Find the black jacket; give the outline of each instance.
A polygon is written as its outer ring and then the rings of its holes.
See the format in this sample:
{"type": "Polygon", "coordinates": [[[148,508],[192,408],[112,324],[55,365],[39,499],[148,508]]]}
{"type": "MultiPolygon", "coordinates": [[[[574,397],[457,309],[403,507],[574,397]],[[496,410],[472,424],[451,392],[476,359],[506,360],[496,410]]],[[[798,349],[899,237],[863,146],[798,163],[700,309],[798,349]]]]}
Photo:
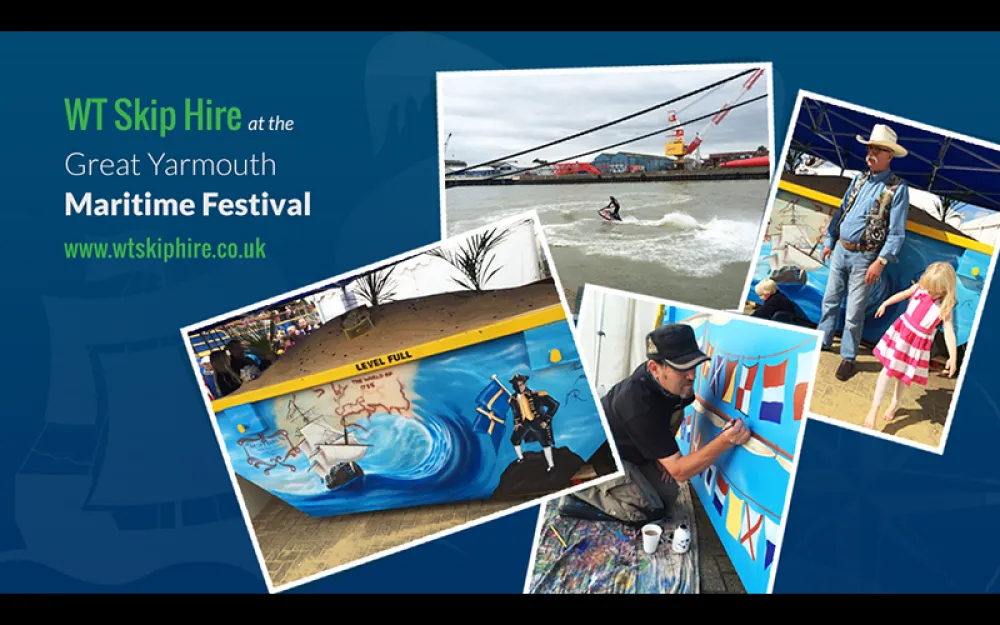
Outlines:
{"type": "Polygon", "coordinates": [[[771,320],[777,312],[785,312],[789,314],[794,318],[796,313],[791,300],[779,290],[768,298],[761,306],[757,307],[752,316],[771,320]]]}

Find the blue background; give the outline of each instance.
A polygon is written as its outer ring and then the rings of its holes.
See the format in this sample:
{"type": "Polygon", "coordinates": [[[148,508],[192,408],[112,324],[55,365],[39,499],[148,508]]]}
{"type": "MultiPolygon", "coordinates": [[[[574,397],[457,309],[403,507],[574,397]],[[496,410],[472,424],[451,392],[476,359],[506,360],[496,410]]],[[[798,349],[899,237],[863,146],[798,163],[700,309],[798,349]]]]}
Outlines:
{"type": "MultiPolygon", "coordinates": [[[[389,414],[381,409],[369,418],[351,420],[365,430],[350,428],[351,440],[372,446],[358,463],[365,473],[362,478],[331,493],[324,488],[322,479],[311,468],[312,460],[304,455],[286,461],[298,471],[276,468],[267,475],[264,468],[249,466],[242,442],[252,435],[289,431],[294,445],[302,438],[294,431],[303,422],[286,418],[292,400],[310,416],[327,415],[326,424],[339,430],[335,407],[358,399],[359,395],[350,392],[335,405],[332,392],[320,397],[313,394],[316,387],[222,410],[217,418],[232,465],[239,475],[305,513],[316,517],[490,498],[501,483],[504,472],[518,459],[511,438],[515,424],[505,394],[493,406],[493,411],[504,420],[491,435],[477,410],[477,398],[488,388],[495,393],[490,376],[496,376],[511,391],[509,379],[517,373],[528,375],[529,388],[546,392],[558,402],[558,429],[554,431],[556,446],[587,460],[608,440],[580,362],[553,363],[530,356],[533,351],[557,349],[575,353],[570,323],[560,321],[393,367],[387,370],[397,377],[383,379],[388,386],[410,380],[401,390],[411,402],[410,409],[418,420],[389,414]],[[236,425],[245,425],[245,435],[236,425]]],[[[541,445],[536,442],[523,442],[524,453],[541,453],[541,445]]],[[[286,453],[286,446],[270,454],[256,453],[258,459],[286,453]]],[[[329,384],[351,384],[351,379],[329,384]]]]}
{"type": "MultiPolygon", "coordinates": [[[[4,191],[0,260],[5,271],[4,453],[0,458],[0,588],[9,592],[267,592],[180,336],[180,327],[436,241],[441,233],[434,72],[444,70],[773,61],[776,150],[781,150],[798,88],[999,143],[991,76],[999,37],[994,34],[670,33],[277,34],[0,34],[0,147],[0,186],[4,191]],[[70,133],[65,125],[63,97],[205,97],[243,107],[246,117],[278,115],[296,120],[294,132],[214,134],[70,133]],[[250,194],[265,187],[274,195],[313,191],[313,216],[307,219],[97,218],[64,217],[64,192],[120,193],[128,188],[180,196],[208,191],[250,194]],[[194,156],[243,155],[263,148],[279,162],[274,180],[159,179],[72,179],[61,170],[64,157],[75,149],[110,157],[162,148],[194,156]],[[182,235],[210,241],[266,239],[266,262],[89,262],[65,260],[61,242],[97,237],[119,239],[130,234],[182,235]]],[[[977,337],[943,457],[813,421],[807,426],[774,592],[996,592],[1000,587],[1000,467],[994,458],[1000,427],[1000,410],[988,387],[996,377],[991,358],[1000,346],[1000,331],[988,321],[977,337]]],[[[522,592],[538,510],[534,508],[287,592],[522,592]]],[[[988,298],[983,318],[997,319],[1000,300],[988,298]]]]}
{"type": "MultiPolygon", "coordinates": [[[[695,388],[697,395],[708,404],[700,417],[692,404],[685,411],[685,416],[692,419],[690,434],[678,432],[679,447],[686,455],[698,436],[704,445],[718,437],[720,430],[709,417],[715,410],[732,419],[743,419],[751,430],[792,456],[792,463],[799,457],[796,449],[803,420],[796,421],[794,399],[801,364],[815,368],[819,338],[804,332],[752,322],[735,315],[726,323],[718,324],[708,319],[694,330],[704,351],[712,347],[712,363],[705,376],[699,366],[695,388]],[[780,423],[760,419],[760,406],[764,398],[765,368],[783,364],[785,368],[781,398],[780,423]],[[738,390],[745,366],[757,367],[751,390],[747,415],[739,410],[738,390]],[[730,401],[724,400],[730,380],[733,385],[730,401]],[[732,377],[726,378],[729,363],[735,363],[732,377]],[[712,383],[718,374],[717,392],[713,392],[712,383]],[[809,354],[808,358],[800,360],[801,354],[809,354]]],[[[711,480],[707,469],[690,481],[748,593],[766,593],[774,565],[766,568],[764,555],[768,539],[775,539],[763,525],[759,529],[756,558],[751,559],[745,545],[733,538],[727,528],[727,520],[733,501],[726,495],[722,514],[715,509],[713,499],[719,476],[723,476],[736,495],[748,503],[754,511],[779,525],[784,525],[784,512],[791,473],[773,458],[758,456],[739,447],[724,455],[711,466],[716,469],[711,480]]],[[[673,315],[667,314],[664,323],[691,317],[692,311],[676,308],[673,315]]],[[[739,518],[742,523],[747,513],[741,509],[739,518]]]]}

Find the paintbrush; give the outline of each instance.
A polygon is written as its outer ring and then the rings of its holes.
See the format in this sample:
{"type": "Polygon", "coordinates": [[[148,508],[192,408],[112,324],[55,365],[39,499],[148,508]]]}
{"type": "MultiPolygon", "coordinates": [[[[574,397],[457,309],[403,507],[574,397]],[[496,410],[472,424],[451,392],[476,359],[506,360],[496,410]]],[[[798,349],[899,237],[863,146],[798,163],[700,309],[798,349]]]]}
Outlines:
{"type": "Polygon", "coordinates": [[[733,418],[723,427],[720,433],[724,432],[733,427],[739,420],[741,419],[733,418]]]}
{"type": "Polygon", "coordinates": [[[550,524],[550,528],[559,541],[563,544],[564,549],[568,548],[568,544],[558,532],[553,525],[550,524]]]}

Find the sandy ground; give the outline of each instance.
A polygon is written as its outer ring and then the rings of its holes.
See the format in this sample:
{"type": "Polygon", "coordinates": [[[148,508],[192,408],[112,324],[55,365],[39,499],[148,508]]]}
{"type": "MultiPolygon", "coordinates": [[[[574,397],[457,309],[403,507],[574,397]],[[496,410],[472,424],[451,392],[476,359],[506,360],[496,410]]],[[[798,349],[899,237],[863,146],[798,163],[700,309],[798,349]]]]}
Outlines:
{"type": "Polygon", "coordinates": [[[374,329],[359,337],[348,339],[343,333],[338,318],[327,322],[322,328],[298,342],[257,379],[243,385],[230,397],[377,356],[487,325],[522,314],[554,305],[561,305],[553,279],[547,279],[517,288],[482,292],[478,294],[471,292],[440,294],[421,299],[387,303],[371,313],[374,329]]]}
{"type": "MultiPolygon", "coordinates": [[[[834,338],[833,352],[821,352],[809,412],[847,423],[861,426],[870,408],[881,365],[872,354],[872,346],[863,343],[858,352],[856,374],[845,383],[835,378],[835,372],[841,361],[839,354],[840,338],[834,338]]],[[[905,389],[900,406],[893,421],[885,422],[881,416],[888,405],[892,389],[890,385],[876,421],[876,431],[933,447],[939,445],[956,386],[957,378],[942,377],[933,362],[927,387],[913,385],[905,389]]],[[[753,305],[748,303],[745,313],[753,312],[753,305]]]]}
{"type": "Polygon", "coordinates": [[[275,498],[251,521],[272,583],[275,587],[298,581],[315,574],[321,573],[458,526],[514,507],[522,501],[475,501],[321,518],[311,518],[282,501],[275,498]]]}
{"type": "MultiPolygon", "coordinates": [[[[834,352],[822,352],[809,411],[813,413],[861,426],[870,408],[881,363],[871,354],[871,348],[862,346],[859,350],[855,375],[845,383],[837,380],[834,374],[841,361],[839,354],[839,337],[833,343],[834,352]]],[[[892,422],[883,421],[882,414],[888,406],[892,390],[890,386],[882,403],[876,422],[876,431],[937,448],[940,443],[943,430],[954,394],[957,378],[947,378],[932,370],[926,387],[914,385],[904,389],[901,403],[892,422]]]]}

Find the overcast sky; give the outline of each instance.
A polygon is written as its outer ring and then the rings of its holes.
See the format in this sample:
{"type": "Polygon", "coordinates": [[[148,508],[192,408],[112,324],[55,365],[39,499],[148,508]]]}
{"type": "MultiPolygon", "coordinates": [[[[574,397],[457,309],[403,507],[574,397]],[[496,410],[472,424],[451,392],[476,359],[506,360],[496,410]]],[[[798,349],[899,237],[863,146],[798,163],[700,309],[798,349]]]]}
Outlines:
{"type": "MultiPolygon", "coordinates": [[[[687,70],[665,68],[640,72],[617,69],[582,72],[510,73],[477,72],[463,73],[438,73],[441,143],[452,133],[445,158],[465,161],[470,166],[564,137],[675,98],[738,73],[753,66],[732,66],[719,69],[710,67],[687,70]]],[[[595,152],[581,160],[591,161],[602,147],[671,126],[666,111],[676,109],[679,123],[716,111],[737,97],[749,74],[668,106],[573,140],[513,159],[527,166],[535,158],[554,161],[585,152],[595,152]]],[[[770,147],[768,97],[731,111],[722,123],[708,131],[700,151],[703,157],[715,152],[753,150],[762,145],[770,147]]],[[[666,134],[662,134],[609,150],[664,155],[666,134]]],[[[766,72],[740,102],[767,94],[770,78],[766,72]]],[[[686,144],[711,121],[706,119],[684,126],[686,144]]]]}

